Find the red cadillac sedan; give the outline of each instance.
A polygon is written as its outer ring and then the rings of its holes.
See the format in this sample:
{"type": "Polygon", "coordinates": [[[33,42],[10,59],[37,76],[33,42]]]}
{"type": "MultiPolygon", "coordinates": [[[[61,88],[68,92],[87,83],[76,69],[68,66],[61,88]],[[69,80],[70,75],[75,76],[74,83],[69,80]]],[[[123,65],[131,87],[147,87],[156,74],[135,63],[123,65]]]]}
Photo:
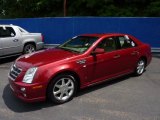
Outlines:
{"type": "Polygon", "coordinates": [[[130,35],[124,34],[117,34],[87,34],[81,35],[74,37],[58,47],[24,55],[18,58],[12,66],[8,75],[10,86],[16,96],[24,101],[29,102],[42,101],[48,98],[54,103],[61,104],[68,101],[72,99],[78,89],[80,89],[103,82],[112,79],[128,74],[133,73],[136,75],[141,75],[144,71],[146,67],[151,61],[151,50],[149,45],[141,42],[136,38],[130,35]]]}

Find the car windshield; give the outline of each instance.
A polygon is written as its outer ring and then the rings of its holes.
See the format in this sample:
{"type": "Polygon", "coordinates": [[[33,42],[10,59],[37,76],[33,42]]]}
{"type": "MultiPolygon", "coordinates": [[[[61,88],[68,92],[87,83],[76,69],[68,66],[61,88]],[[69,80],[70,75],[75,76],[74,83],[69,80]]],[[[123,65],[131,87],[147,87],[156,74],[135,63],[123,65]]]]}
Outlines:
{"type": "Polygon", "coordinates": [[[98,38],[99,37],[84,36],[77,36],[69,40],[63,44],[57,47],[59,48],[71,51],[80,53],[84,53],[98,38]]]}

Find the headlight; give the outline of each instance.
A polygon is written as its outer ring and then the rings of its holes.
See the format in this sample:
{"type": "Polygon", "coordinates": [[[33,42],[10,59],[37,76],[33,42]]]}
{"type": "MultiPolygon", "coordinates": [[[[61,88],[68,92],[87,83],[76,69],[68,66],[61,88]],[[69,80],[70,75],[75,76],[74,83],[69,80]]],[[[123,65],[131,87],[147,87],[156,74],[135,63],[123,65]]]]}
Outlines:
{"type": "Polygon", "coordinates": [[[33,68],[28,69],[24,77],[22,82],[27,83],[32,83],[34,76],[38,68],[37,67],[33,67],[33,68]]]}

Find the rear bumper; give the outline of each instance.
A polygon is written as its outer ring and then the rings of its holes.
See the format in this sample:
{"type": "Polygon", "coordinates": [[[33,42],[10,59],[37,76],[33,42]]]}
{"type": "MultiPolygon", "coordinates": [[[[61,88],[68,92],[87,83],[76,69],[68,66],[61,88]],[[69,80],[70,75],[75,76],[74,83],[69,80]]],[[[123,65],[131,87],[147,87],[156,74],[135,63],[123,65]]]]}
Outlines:
{"type": "Polygon", "coordinates": [[[46,97],[45,93],[46,93],[45,91],[46,89],[44,85],[42,84],[28,84],[20,82],[16,82],[12,81],[9,77],[9,81],[10,87],[15,95],[17,97],[23,101],[28,102],[34,102],[41,101],[45,101],[46,97]]]}
{"type": "Polygon", "coordinates": [[[36,43],[36,50],[39,50],[44,48],[44,42],[40,42],[36,43]]]}

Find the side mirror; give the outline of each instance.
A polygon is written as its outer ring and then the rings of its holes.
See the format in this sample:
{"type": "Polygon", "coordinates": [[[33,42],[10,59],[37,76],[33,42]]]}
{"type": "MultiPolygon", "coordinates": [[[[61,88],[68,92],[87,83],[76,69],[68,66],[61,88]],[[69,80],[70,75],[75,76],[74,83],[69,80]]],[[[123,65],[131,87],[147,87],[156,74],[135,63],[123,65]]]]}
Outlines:
{"type": "Polygon", "coordinates": [[[105,52],[105,50],[101,48],[97,48],[91,53],[92,55],[97,54],[101,54],[105,52]]]}

